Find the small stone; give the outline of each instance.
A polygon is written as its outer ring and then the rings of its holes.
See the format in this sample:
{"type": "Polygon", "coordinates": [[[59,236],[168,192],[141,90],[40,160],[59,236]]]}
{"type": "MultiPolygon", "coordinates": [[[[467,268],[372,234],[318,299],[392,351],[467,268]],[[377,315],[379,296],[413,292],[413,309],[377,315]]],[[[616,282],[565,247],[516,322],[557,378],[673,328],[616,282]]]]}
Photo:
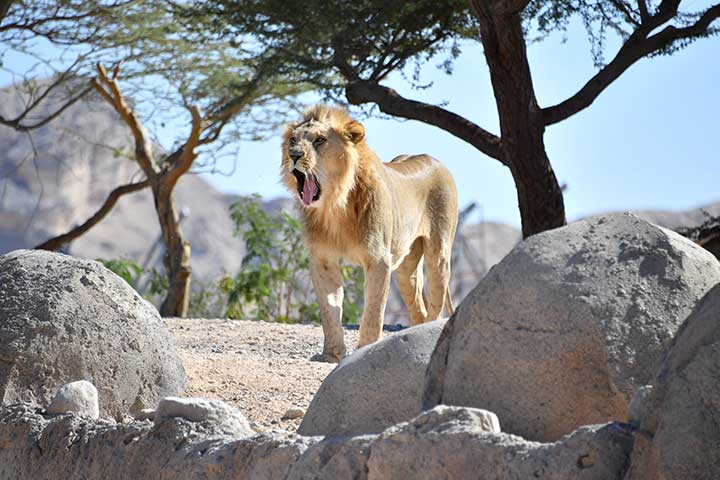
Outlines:
{"type": "Polygon", "coordinates": [[[133,414],[133,418],[136,420],[142,421],[147,420],[154,420],[156,413],[157,412],[153,409],[143,409],[133,414]]]}
{"type": "Polygon", "coordinates": [[[299,408],[289,408],[285,413],[282,418],[282,420],[290,420],[299,418],[303,417],[305,413],[303,409],[299,408]]]}
{"type": "Polygon", "coordinates": [[[46,412],[51,415],[70,413],[75,413],[95,419],[99,418],[99,408],[98,393],[96,387],[91,383],[84,380],[64,384],[57,392],[46,412]]]}
{"type": "Polygon", "coordinates": [[[183,418],[189,421],[202,424],[206,428],[223,434],[239,436],[249,436],[255,433],[251,428],[246,418],[240,410],[219,400],[199,398],[166,397],[159,402],[155,415],[154,421],[156,425],[166,419],[178,417],[183,418]]]}

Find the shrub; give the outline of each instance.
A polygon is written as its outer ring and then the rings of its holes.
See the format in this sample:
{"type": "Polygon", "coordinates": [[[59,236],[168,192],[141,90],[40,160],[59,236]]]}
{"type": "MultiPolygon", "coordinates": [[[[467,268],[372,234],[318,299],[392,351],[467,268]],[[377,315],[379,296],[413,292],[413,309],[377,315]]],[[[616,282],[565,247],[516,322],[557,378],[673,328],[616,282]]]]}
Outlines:
{"type": "MultiPolygon", "coordinates": [[[[227,317],[232,318],[252,318],[282,322],[320,322],[319,308],[310,279],[310,259],[303,241],[301,221],[287,213],[271,214],[263,210],[255,196],[240,200],[231,206],[231,215],[236,225],[235,233],[244,239],[247,250],[239,272],[233,277],[225,277],[220,284],[220,289],[227,294],[227,317]]],[[[343,265],[343,278],[345,285],[345,296],[343,316],[343,323],[356,323],[362,309],[362,270],[343,265]]]]}

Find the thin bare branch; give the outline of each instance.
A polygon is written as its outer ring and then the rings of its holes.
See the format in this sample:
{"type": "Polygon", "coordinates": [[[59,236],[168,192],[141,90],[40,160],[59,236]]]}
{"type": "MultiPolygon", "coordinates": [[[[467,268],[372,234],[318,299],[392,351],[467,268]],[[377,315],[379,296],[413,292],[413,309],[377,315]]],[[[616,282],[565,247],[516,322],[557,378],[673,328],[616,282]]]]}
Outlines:
{"type": "MultiPolygon", "coordinates": [[[[87,87],[68,100],[60,107],[42,119],[34,123],[23,124],[21,118],[10,120],[0,116],[0,124],[1,124],[14,129],[20,132],[28,132],[39,128],[47,124],[59,116],[79,100],[86,96],[94,88],[90,87],[87,87]]],[[[22,113],[22,117],[26,116],[29,111],[29,109],[22,113]]]]}
{"type": "Polygon", "coordinates": [[[613,82],[632,65],[642,58],[666,48],[678,40],[693,38],[706,34],[712,22],[720,16],[720,4],[715,5],[705,11],[695,23],[685,27],[668,26],[652,36],[646,37],[648,33],[670,20],[676,13],[679,2],[675,0],[662,2],[654,16],[631,35],[612,60],[594,76],[576,93],[572,97],[554,106],[542,109],[545,125],[551,125],[557,123],[573,115],[586,108],[613,82]]]}
{"type": "Polygon", "coordinates": [[[149,182],[147,179],[140,182],[133,183],[120,186],[111,191],[101,207],[87,220],[82,224],[77,226],[65,233],[52,238],[34,247],[35,249],[55,251],[79,237],[85,233],[102,220],[112,209],[121,196],[141,190],[149,186],[149,182]]]}
{"type": "Polygon", "coordinates": [[[95,88],[112,107],[118,112],[130,129],[135,141],[136,160],[148,178],[153,179],[157,175],[154,166],[154,161],[152,144],[142,124],[134,112],[129,106],[125,100],[119,88],[116,77],[109,78],[106,70],[101,64],[97,64],[98,77],[93,82],[95,88]]]}
{"type": "Polygon", "coordinates": [[[195,151],[196,147],[200,145],[200,137],[204,127],[205,123],[197,107],[192,106],[189,108],[192,118],[192,122],[191,131],[186,141],[179,150],[175,152],[171,169],[166,174],[162,176],[162,181],[165,189],[172,190],[180,177],[190,169],[197,155],[195,151]]]}
{"type": "Polygon", "coordinates": [[[634,27],[639,27],[641,24],[635,17],[631,8],[622,0],[610,0],[610,2],[617,10],[621,12],[626,21],[630,24],[636,26],[634,27]]]}
{"type": "Polygon", "coordinates": [[[485,154],[507,165],[500,148],[500,138],[461,116],[437,106],[405,98],[392,89],[371,81],[356,80],[349,82],[346,88],[346,95],[349,102],[356,105],[364,103],[376,103],[383,113],[409,119],[418,120],[438,127],[469,143],[485,154]]]}

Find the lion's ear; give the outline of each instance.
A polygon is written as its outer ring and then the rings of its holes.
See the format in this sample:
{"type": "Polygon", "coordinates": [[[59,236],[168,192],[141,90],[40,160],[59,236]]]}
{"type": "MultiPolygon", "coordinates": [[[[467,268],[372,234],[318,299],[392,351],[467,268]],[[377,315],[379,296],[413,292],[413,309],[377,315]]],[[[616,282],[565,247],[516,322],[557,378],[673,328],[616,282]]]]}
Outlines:
{"type": "Polygon", "coordinates": [[[288,141],[287,140],[292,134],[292,133],[299,124],[299,122],[292,122],[284,125],[282,134],[284,141],[288,141]]]}
{"type": "Polygon", "coordinates": [[[365,130],[363,126],[360,122],[354,120],[350,120],[345,126],[345,135],[352,143],[356,144],[363,140],[365,135],[365,130]]]}

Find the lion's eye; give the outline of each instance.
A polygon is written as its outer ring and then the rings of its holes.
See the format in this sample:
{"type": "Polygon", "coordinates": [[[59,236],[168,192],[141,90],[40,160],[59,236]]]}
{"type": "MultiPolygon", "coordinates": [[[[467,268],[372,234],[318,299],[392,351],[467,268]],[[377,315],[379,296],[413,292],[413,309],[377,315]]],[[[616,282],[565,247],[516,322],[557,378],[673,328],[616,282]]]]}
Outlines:
{"type": "Polygon", "coordinates": [[[295,145],[297,140],[296,139],[295,137],[290,137],[288,141],[288,142],[290,146],[294,146],[295,145]]]}
{"type": "Polygon", "coordinates": [[[314,140],[313,145],[316,146],[316,147],[321,145],[326,142],[326,138],[320,137],[319,137],[314,140]]]}

